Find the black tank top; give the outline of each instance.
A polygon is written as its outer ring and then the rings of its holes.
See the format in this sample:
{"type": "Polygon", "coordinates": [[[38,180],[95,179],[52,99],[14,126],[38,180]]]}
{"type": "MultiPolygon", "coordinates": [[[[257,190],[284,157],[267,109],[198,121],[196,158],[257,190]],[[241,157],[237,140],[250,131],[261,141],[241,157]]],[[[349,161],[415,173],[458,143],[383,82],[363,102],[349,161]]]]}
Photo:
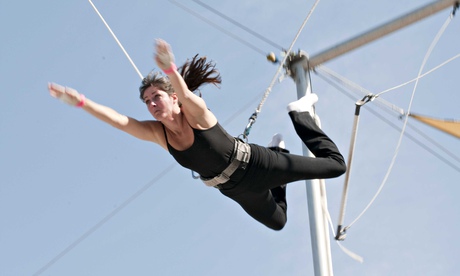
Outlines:
{"type": "Polygon", "coordinates": [[[175,149],[169,144],[165,131],[165,136],[167,144],[168,150],[177,162],[184,167],[192,170],[198,173],[205,178],[211,178],[216,176],[222,172],[228,165],[233,152],[235,140],[223,129],[218,122],[216,125],[206,130],[199,130],[192,128],[194,135],[194,142],[188,149],[181,151],[175,149]]]}

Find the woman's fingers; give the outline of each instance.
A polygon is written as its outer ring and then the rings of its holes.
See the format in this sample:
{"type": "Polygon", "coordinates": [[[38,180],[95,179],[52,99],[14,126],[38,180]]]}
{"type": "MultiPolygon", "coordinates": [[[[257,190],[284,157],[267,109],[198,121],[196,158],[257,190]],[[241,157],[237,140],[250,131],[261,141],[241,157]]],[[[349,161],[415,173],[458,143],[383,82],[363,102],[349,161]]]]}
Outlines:
{"type": "Polygon", "coordinates": [[[157,39],[156,41],[157,51],[167,51],[169,47],[169,44],[165,41],[161,39],[157,39]]]}
{"type": "Polygon", "coordinates": [[[64,92],[65,94],[65,87],[54,83],[49,83],[48,86],[49,91],[51,96],[56,97],[54,98],[59,98],[64,92]]]}
{"type": "Polygon", "coordinates": [[[68,104],[73,106],[77,104],[79,101],[79,95],[77,91],[71,88],[67,87],[54,83],[49,83],[48,86],[49,91],[51,96],[60,100],[68,104]]]}
{"type": "Polygon", "coordinates": [[[166,69],[170,67],[172,62],[174,62],[174,56],[168,43],[165,41],[161,39],[157,39],[156,42],[156,54],[155,59],[158,64],[162,69],[166,69]]]}

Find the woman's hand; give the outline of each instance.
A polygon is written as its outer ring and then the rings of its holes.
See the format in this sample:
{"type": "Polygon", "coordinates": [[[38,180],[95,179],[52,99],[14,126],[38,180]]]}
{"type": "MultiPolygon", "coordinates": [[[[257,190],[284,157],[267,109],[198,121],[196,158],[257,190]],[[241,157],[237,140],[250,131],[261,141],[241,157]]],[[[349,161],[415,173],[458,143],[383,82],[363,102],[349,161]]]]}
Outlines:
{"type": "Polygon", "coordinates": [[[84,102],[84,97],[83,95],[78,93],[76,90],[69,87],[65,87],[58,84],[53,83],[49,83],[48,86],[49,92],[51,96],[60,100],[72,106],[76,106],[81,105],[82,102],[84,102]]]}
{"type": "Polygon", "coordinates": [[[157,38],[156,43],[156,49],[155,60],[157,64],[158,67],[163,70],[163,71],[171,68],[171,67],[174,62],[174,56],[171,49],[170,45],[165,41],[157,38]]]}

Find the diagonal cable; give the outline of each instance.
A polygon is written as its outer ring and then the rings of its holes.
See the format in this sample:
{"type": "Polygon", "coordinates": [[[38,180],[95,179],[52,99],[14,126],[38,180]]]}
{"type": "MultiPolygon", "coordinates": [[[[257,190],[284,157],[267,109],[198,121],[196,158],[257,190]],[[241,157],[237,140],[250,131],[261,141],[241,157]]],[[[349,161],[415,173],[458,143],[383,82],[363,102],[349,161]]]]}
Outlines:
{"type": "Polygon", "coordinates": [[[319,4],[320,0],[316,0],[313,6],[310,10],[298,31],[291,44],[286,52],[287,53],[284,57],[279,66],[267,89],[266,89],[262,98],[254,113],[250,116],[249,123],[246,127],[242,135],[246,139],[250,132],[250,130],[262,108],[272,89],[275,83],[285,64],[290,52],[291,52],[293,47],[301,33],[306,24],[313,13],[317,5],[319,4]]]}
{"type": "Polygon", "coordinates": [[[190,9],[177,1],[173,0],[168,0],[172,3],[179,7],[198,18],[209,24],[215,28],[226,34],[231,37],[250,48],[259,53],[265,56],[267,54],[263,50],[246,41],[240,37],[230,32],[216,24],[212,21],[208,19],[196,12],[190,9]]]}
{"type": "Polygon", "coordinates": [[[226,20],[242,29],[256,37],[262,40],[276,48],[280,49],[278,50],[283,50],[284,48],[278,44],[270,40],[256,32],[250,29],[242,24],[222,13],[213,8],[199,0],[191,0],[198,4],[216,14],[226,20]]]}

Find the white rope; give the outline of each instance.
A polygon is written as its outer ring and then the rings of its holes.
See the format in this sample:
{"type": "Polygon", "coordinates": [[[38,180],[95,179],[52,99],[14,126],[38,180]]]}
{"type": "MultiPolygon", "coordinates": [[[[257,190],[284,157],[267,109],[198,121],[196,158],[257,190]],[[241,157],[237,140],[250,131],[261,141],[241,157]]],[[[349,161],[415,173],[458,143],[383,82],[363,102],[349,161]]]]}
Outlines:
{"type": "MultiPolygon", "coordinates": [[[[434,149],[431,147],[429,147],[411,135],[406,132],[406,137],[407,137],[437,158],[443,162],[457,171],[460,172],[460,168],[438,153],[441,151],[457,161],[460,162],[460,158],[452,153],[451,149],[445,147],[425,133],[416,127],[412,125],[408,124],[409,127],[436,147],[438,149],[434,149]]],[[[322,74],[318,74],[318,76],[344,94],[350,98],[355,100],[354,96],[349,93],[342,87],[338,85],[332,80],[326,77],[322,74]]],[[[394,124],[389,121],[372,109],[368,109],[368,111],[385,122],[396,130],[400,131],[401,129],[394,124]]]]}
{"type": "Polygon", "coordinates": [[[460,57],[460,54],[457,54],[457,55],[449,59],[430,70],[423,74],[418,77],[404,83],[391,88],[387,89],[376,94],[378,96],[379,96],[390,91],[397,89],[413,82],[418,80],[419,79],[424,77],[431,73],[447,64],[452,61],[460,57]]]}
{"type": "MultiPolygon", "coordinates": [[[[141,195],[162,177],[168,173],[169,171],[173,169],[176,164],[177,163],[173,163],[166,168],[153,180],[149,182],[138,190],[127,199],[119,206],[112,211],[106,216],[92,227],[84,233],[77,239],[63,250],[57,255],[32,275],[41,275],[44,272],[72,250],[89,236],[92,234],[118,213],[141,195]]],[[[98,10],[91,0],[88,0],[105,25],[132,65],[141,79],[144,78],[124,48],[98,10]]]]}
{"type": "Polygon", "coordinates": [[[289,56],[289,54],[292,50],[293,47],[301,33],[307,22],[311,16],[317,5],[319,4],[320,0],[316,0],[316,1],[305,19],[298,31],[296,35],[286,53],[287,53],[284,57],[277,70],[269,86],[266,90],[263,97],[256,110],[256,113],[259,113],[261,110],[263,105],[271,91],[271,90],[275,83],[278,77],[278,76],[281,72],[286,61],[289,56]]]}
{"type": "MultiPolygon", "coordinates": [[[[323,213],[326,217],[328,221],[329,226],[334,237],[336,236],[336,235],[331,218],[329,211],[328,211],[326,199],[325,197],[322,197],[321,203],[322,205],[323,213]]],[[[339,241],[336,241],[340,249],[346,254],[353,259],[363,264],[364,258],[351,251],[339,243],[339,241]]],[[[323,188],[325,184],[325,179],[320,179],[320,184],[323,188]]]]}
{"type": "MultiPolygon", "coordinates": [[[[323,73],[324,74],[352,90],[353,91],[361,92],[360,97],[367,95],[373,95],[373,93],[341,75],[326,67],[321,65],[321,66],[316,67],[315,71],[316,70],[323,73]]],[[[375,96],[375,101],[379,104],[391,110],[396,112],[401,115],[405,115],[405,111],[401,108],[381,98],[377,98],[377,96],[375,96]]]]}
{"type": "MultiPolygon", "coordinates": [[[[402,115],[407,114],[404,110],[389,102],[383,99],[379,98],[379,96],[407,85],[416,81],[430,74],[446,65],[451,62],[460,57],[460,54],[457,54],[424,73],[418,77],[403,83],[387,89],[375,94],[376,102],[392,110],[397,112],[402,115]]],[[[323,65],[320,65],[315,68],[316,73],[322,73],[322,74],[334,79],[338,82],[348,87],[353,90],[362,93],[359,95],[368,95],[373,93],[362,87],[327,67],[323,65]]]]}
{"type": "MultiPolygon", "coordinates": [[[[345,229],[345,230],[351,227],[355,222],[359,220],[362,216],[369,208],[373,203],[382,190],[387,181],[390,174],[397,158],[404,134],[408,121],[408,116],[406,116],[404,122],[403,126],[392,160],[385,176],[378,190],[367,206],[365,208],[357,217],[357,218],[350,223],[345,229]]],[[[412,107],[413,101],[420,77],[422,73],[424,67],[432,51],[438,42],[441,36],[444,32],[450,22],[452,17],[450,16],[443,25],[431,44],[425,56],[418,74],[411,97],[409,105],[407,111],[409,113],[412,107]]]]}
{"type": "Polygon", "coordinates": [[[256,120],[258,115],[261,111],[262,107],[269,95],[285,64],[287,59],[290,55],[289,53],[291,52],[293,47],[310,17],[318,4],[320,0],[316,0],[313,6],[310,10],[298,31],[290,46],[279,65],[277,70],[270,83],[267,89],[266,89],[260,102],[253,114],[249,117],[249,122],[245,128],[245,129],[241,135],[247,142],[248,136],[252,127],[256,120]]]}
{"type": "Polygon", "coordinates": [[[92,6],[111,34],[131,64],[134,68],[137,73],[141,79],[142,81],[143,77],[142,75],[132,60],[129,55],[112,30],[98,10],[91,0],[88,0],[89,2],[92,6]]]}

